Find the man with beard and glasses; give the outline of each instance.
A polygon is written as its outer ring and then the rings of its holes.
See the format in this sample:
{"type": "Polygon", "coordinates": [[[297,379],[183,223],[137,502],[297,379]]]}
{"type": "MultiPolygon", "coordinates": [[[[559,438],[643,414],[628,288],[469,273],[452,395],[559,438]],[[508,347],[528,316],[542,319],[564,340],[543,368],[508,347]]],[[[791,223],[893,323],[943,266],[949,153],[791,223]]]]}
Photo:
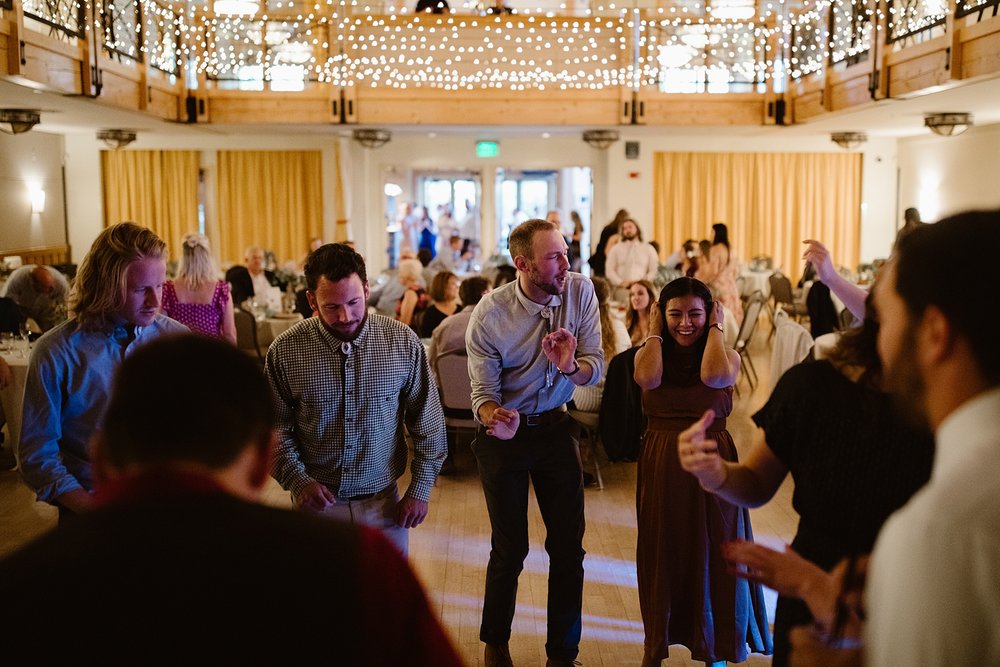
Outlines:
{"type": "Polygon", "coordinates": [[[657,253],[653,246],[643,241],[639,227],[633,219],[626,219],[621,223],[620,241],[612,247],[608,254],[604,273],[615,290],[616,300],[624,302],[628,299],[627,290],[638,280],[654,281],[659,265],[657,253]]]}
{"type": "Polygon", "coordinates": [[[279,444],[272,475],[291,494],[294,503],[305,510],[380,528],[404,555],[408,549],[408,529],[418,526],[427,517],[429,496],[447,452],[446,431],[442,408],[423,345],[410,328],[388,317],[367,313],[368,282],[363,257],[344,244],[326,244],[310,254],[305,265],[308,300],[317,316],[303,321],[279,336],[269,348],[264,368],[275,398],[279,444]],[[409,455],[404,430],[413,442],[412,481],[401,500],[396,482],[404,473],[409,455]]]}
{"type": "Polygon", "coordinates": [[[569,270],[566,244],[558,228],[545,220],[533,219],[518,225],[509,236],[509,249],[517,271],[517,279],[484,296],[474,310],[466,336],[474,413],[481,423],[474,446],[492,529],[491,552],[488,566],[480,638],[486,644],[485,665],[512,665],[508,645],[515,606],[518,578],[528,551],[528,483],[530,478],[547,532],[545,547],[549,556],[547,657],[550,665],[572,664],[578,653],[582,615],[584,506],[582,470],[576,441],[570,436],[570,419],[564,407],[575,387],[595,384],[602,376],[604,366],[597,301],[590,280],[569,270]]]}

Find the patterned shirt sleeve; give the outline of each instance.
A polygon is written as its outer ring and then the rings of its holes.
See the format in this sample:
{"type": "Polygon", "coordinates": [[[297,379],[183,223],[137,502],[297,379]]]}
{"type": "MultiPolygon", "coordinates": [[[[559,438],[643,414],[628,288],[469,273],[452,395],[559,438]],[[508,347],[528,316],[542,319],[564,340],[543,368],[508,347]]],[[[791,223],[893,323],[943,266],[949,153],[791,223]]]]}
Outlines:
{"type": "Polygon", "coordinates": [[[404,420],[413,444],[414,455],[411,467],[412,477],[406,495],[418,500],[426,501],[447,454],[447,435],[445,421],[436,384],[432,377],[429,362],[422,343],[414,338],[415,363],[410,366],[411,372],[404,390],[404,420]]]}

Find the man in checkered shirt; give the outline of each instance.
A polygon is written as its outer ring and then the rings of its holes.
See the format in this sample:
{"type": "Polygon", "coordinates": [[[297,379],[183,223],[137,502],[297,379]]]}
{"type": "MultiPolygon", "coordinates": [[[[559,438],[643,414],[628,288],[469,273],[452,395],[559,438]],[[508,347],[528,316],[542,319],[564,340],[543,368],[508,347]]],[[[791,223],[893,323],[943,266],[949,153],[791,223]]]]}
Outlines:
{"type": "Polygon", "coordinates": [[[304,509],[380,529],[406,555],[409,529],[418,525],[427,517],[429,495],[447,453],[445,420],[423,345],[410,328],[385,316],[367,313],[366,302],[369,292],[364,259],[344,244],[326,244],[308,255],[305,267],[309,303],[318,316],[308,318],[279,336],[268,349],[265,371],[275,398],[279,443],[272,473],[282,487],[291,492],[294,504],[304,509]],[[402,499],[398,495],[397,480],[403,475],[409,455],[403,427],[413,443],[411,481],[402,499]]]}

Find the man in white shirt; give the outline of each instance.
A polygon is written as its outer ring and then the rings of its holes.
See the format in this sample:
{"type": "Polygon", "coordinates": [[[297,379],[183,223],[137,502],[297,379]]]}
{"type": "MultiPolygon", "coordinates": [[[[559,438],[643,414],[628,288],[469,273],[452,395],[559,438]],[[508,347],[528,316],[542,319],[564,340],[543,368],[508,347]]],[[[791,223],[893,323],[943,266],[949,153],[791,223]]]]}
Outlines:
{"type": "Polygon", "coordinates": [[[936,456],[930,482],[886,522],[876,544],[869,569],[865,599],[869,619],[865,631],[867,662],[872,665],[1000,665],[1000,350],[996,343],[995,280],[992,255],[1000,244],[1000,210],[964,213],[914,230],[903,238],[875,286],[874,303],[881,325],[878,344],[886,385],[907,412],[926,422],[936,435],[936,456]]]}
{"type": "Polygon", "coordinates": [[[642,241],[641,232],[635,220],[627,219],[621,225],[619,242],[612,247],[608,254],[605,267],[605,275],[615,289],[616,300],[621,301],[628,298],[626,292],[634,282],[642,279],[653,281],[656,277],[658,266],[658,257],[655,249],[649,244],[642,241]]]}

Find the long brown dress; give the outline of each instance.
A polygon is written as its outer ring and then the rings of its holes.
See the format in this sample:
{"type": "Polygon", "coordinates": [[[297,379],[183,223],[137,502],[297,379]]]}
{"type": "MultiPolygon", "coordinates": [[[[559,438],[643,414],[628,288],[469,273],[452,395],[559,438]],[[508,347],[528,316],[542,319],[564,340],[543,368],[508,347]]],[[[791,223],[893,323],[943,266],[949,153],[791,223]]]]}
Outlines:
{"type": "Polygon", "coordinates": [[[751,652],[771,654],[771,643],[761,586],[730,575],[721,554],[721,545],[735,539],[752,539],[749,512],[702,490],[695,478],[680,467],[677,449],[678,435],[711,407],[718,417],[708,430],[710,437],[718,441],[720,455],[727,461],[737,461],[737,452],[725,420],[732,410],[732,387],[715,390],[701,383],[698,373],[698,355],[693,350],[673,352],[664,367],[680,368],[679,372],[665,373],[664,382],[656,389],[643,392],[643,407],[649,421],[638,464],[637,506],[637,582],[645,634],[645,649],[647,657],[665,659],[670,644],[681,644],[689,648],[694,660],[743,662],[751,652]]]}

